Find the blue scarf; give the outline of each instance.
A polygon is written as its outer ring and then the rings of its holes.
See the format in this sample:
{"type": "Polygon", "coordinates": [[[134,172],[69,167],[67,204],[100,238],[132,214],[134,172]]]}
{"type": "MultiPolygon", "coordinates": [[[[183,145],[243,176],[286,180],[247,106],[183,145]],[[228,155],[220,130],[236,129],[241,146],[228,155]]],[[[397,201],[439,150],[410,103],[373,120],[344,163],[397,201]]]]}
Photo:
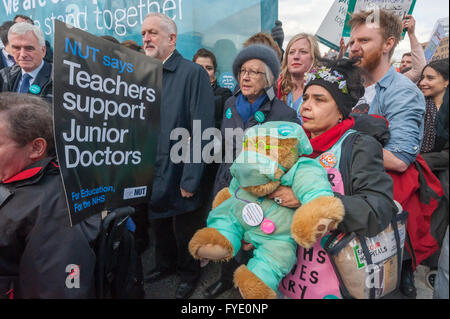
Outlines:
{"type": "Polygon", "coordinates": [[[246,97],[241,93],[240,93],[237,98],[236,103],[236,108],[244,123],[246,123],[258,110],[268,99],[267,94],[265,93],[261,96],[252,104],[248,101],[246,97]]]}

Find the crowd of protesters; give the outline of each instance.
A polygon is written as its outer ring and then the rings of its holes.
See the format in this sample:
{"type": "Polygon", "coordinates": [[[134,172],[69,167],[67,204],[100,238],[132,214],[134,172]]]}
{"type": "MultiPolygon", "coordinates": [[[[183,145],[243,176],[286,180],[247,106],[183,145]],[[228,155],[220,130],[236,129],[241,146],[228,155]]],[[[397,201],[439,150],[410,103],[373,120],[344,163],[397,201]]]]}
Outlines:
{"type": "MultiPolygon", "coordinates": [[[[313,148],[311,158],[319,160],[330,150],[336,153],[343,184],[342,192],[334,193],[342,201],[346,213],[341,223],[332,227],[338,231],[372,237],[383,231],[395,217],[399,205],[409,213],[407,239],[403,256],[399,289],[406,297],[413,298],[417,295],[413,274],[419,264],[426,264],[437,273],[434,282],[434,298],[448,298],[448,210],[449,66],[448,59],[427,63],[422,48],[415,34],[415,17],[405,16],[404,20],[381,9],[379,28],[365,25],[371,11],[354,14],[349,22],[351,34],[348,44],[341,43],[341,50],[334,60],[322,58],[317,40],[313,35],[302,33],[293,36],[283,51],[284,33],[278,20],[271,34],[259,33],[248,39],[234,59],[232,69],[237,85],[233,92],[221,86],[217,79],[218,62],[213,52],[201,47],[190,62],[176,50],[178,32],[176,23],[164,14],[150,13],[142,24],[142,46],[130,40],[121,43],[111,35],[103,38],[161,61],[163,66],[161,114],[153,187],[148,204],[136,207],[136,250],[140,254],[149,247],[149,230],[155,233],[155,269],[144,269],[147,283],[153,283],[175,273],[181,278],[174,296],[178,299],[190,298],[197,286],[201,275],[200,262],[192,257],[188,249],[189,241],[197,230],[205,226],[215,196],[231,185],[230,163],[173,163],[168,152],[176,142],[170,139],[171,130],[184,127],[192,134],[192,121],[200,120],[203,128],[216,127],[226,136],[225,129],[246,129],[269,121],[284,121],[302,124],[313,148]],[[392,58],[406,28],[412,52],[403,54],[399,70],[392,67],[392,58]],[[432,194],[433,200],[424,198],[423,194],[432,194]]],[[[0,65],[0,298],[95,298],[95,241],[100,228],[100,216],[95,216],[74,227],[70,227],[54,146],[51,107],[53,96],[53,80],[52,51],[41,30],[27,16],[18,16],[12,21],[4,22],[0,27],[1,48],[0,65]],[[67,264],[77,264],[83,268],[83,289],[73,290],[64,288],[67,264]]],[[[254,250],[246,242],[231,260],[222,264],[220,278],[204,291],[205,298],[214,298],[233,287],[233,273],[239,265],[247,263],[254,250]]],[[[303,205],[291,188],[286,185],[277,188],[269,197],[282,206],[295,209],[303,205]]],[[[222,139],[222,146],[231,145],[234,154],[239,155],[240,141],[222,139]]]]}

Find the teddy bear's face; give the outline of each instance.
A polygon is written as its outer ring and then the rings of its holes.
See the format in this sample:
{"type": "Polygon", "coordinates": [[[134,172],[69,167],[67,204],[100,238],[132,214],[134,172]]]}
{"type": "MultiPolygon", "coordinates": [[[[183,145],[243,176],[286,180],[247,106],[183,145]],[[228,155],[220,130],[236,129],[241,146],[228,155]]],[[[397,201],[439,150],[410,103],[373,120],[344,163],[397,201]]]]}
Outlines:
{"type": "MultiPolygon", "coordinates": [[[[286,169],[286,173],[297,161],[299,156],[297,147],[298,143],[298,140],[294,138],[290,139],[280,139],[268,136],[255,136],[247,139],[244,143],[243,151],[251,151],[259,153],[279,163],[282,167],[286,169]]],[[[281,181],[271,181],[263,185],[244,187],[243,189],[255,195],[260,197],[268,195],[277,189],[281,181]]],[[[279,180],[285,173],[281,168],[277,167],[274,176],[275,180],[279,180]]]]}

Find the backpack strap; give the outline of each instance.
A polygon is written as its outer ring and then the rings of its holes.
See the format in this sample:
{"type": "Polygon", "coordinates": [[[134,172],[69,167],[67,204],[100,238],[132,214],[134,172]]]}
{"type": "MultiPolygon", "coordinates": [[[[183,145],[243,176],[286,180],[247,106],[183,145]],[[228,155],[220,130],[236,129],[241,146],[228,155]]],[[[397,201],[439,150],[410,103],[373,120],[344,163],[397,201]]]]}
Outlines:
{"type": "Polygon", "coordinates": [[[403,255],[402,252],[400,237],[397,221],[397,215],[392,222],[392,225],[394,230],[394,234],[397,250],[397,284],[396,289],[398,289],[400,284],[401,272],[403,255]]]}
{"type": "Polygon", "coordinates": [[[353,145],[359,133],[355,132],[348,136],[343,143],[341,151],[340,168],[341,173],[344,185],[345,195],[349,196],[353,194],[352,184],[350,183],[351,179],[351,157],[353,145]]]}

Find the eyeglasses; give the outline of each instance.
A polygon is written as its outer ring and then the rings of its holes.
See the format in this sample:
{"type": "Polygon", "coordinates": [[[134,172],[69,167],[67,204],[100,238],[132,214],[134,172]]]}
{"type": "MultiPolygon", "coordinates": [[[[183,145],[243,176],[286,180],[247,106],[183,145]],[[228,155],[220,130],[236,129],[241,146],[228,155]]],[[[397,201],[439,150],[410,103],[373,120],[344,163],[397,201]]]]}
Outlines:
{"type": "Polygon", "coordinates": [[[252,70],[241,69],[239,73],[239,77],[241,78],[242,77],[246,75],[244,74],[248,74],[250,78],[255,78],[259,75],[257,74],[265,74],[265,72],[261,72],[252,70]]]}
{"type": "MultiPolygon", "coordinates": [[[[263,140],[258,140],[257,144],[253,139],[246,139],[243,144],[244,148],[247,148],[247,146],[251,146],[251,147],[256,149],[257,152],[259,148],[260,148],[267,151],[267,150],[274,149],[278,149],[282,148],[282,146],[276,145],[267,145],[265,141],[263,140]]],[[[291,151],[294,152],[295,152],[295,148],[292,148],[291,151]]]]}
{"type": "Polygon", "coordinates": [[[260,146],[263,149],[268,150],[273,149],[277,149],[280,147],[277,145],[266,145],[265,141],[261,140],[260,139],[257,143],[257,145],[254,140],[250,139],[246,139],[243,145],[245,149],[250,143],[250,147],[251,146],[257,150],[258,150],[260,146]]]}

